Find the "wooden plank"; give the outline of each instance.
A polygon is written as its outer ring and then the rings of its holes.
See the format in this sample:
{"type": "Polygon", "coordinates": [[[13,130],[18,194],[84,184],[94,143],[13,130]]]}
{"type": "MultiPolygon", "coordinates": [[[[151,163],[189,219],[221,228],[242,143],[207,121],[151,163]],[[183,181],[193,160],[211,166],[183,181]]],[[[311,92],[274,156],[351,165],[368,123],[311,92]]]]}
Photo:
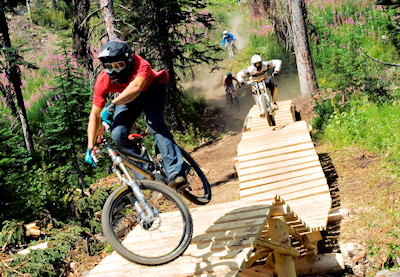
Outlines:
{"type": "Polygon", "coordinates": [[[263,193],[271,193],[273,192],[283,197],[284,197],[282,193],[289,191],[293,191],[304,190],[318,186],[326,186],[326,178],[317,177],[316,179],[308,179],[306,175],[306,177],[297,178],[289,181],[285,181],[269,184],[271,185],[263,185],[247,189],[240,189],[240,196],[243,197],[255,195],[263,193]]]}
{"type": "Polygon", "coordinates": [[[290,166],[286,166],[278,168],[265,172],[259,172],[248,175],[243,176],[239,175],[239,180],[240,182],[244,182],[252,180],[259,179],[267,177],[276,177],[281,179],[281,180],[287,176],[280,178],[281,176],[279,175],[283,175],[288,173],[301,171],[302,169],[313,168],[320,168],[320,164],[319,161],[313,161],[311,162],[304,163],[302,164],[298,164],[290,166]]]}
{"type": "Polygon", "coordinates": [[[288,172],[288,173],[277,176],[265,176],[265,177],[253,180],[244,181],[240,183],[240,189],[245,189],[247,188],[260,186],[277,182],[281,182],[286,180],[290,180],[312,174],[322,173],[322,169],[319,167],[309,167],[311,168],[298,169],[297,171],[293,172],[288,172]]]}
{"type": "Polygon", "coordinates": [[[269,176],[268,171],[274,170],[282,168],[291,167],[297,165],[309,163],[314,162],[318,162],[319,164],[319,160],[317,155],[310,155],[308,156],[290,159],[288,160],[278,161],[274,163],[265,164],[261,164],[257,166],[254,166],[242,169],[239,169],[238,173],[239,173],[241,177],[262,172],[269,176]]]}
{"type": "Polygon", "coordinates": [[[272,128],[268,128],[264,130],[259,130],[248,132],[243,133],[242,136],[242,140],[240,143],[243,141],[254,138],[259,137],[273,133],[278,134],[288,134],[292,132],[308,130],[308,126],[306,122],[304,121],[299,121],[292,123],[285,126],[276,126],[272,128]]]}
{"type": "Polygon", "coordinates": [[[239,144],[238,147],[238,151],[240,151],[251,148],[263,146],[268,146],[282,141],[283,140],[289,140],[294,141],[298,139],[308,135],[310,142],[312,138],[310,138],[308,133],[306,133],[303,131],[295,133],[285,136],[278,137],[280,136],[265,137],[264,139],[254,142],[246,144],[239,144]]]}
{"type": "Polygon", "coordinates": [[[279,149],[295,145],[304,144],[308,142],[310,142],[310,138],[308,134],[304,134],[302,135],[297,137],[295,141],[290,138],[282,138],[280,141],[272,143],[268,145],[263,145],[258,147],[256,146],[252,148],[248,149],[238,149],[238,156],[239,158],[245,155],[255,154],[256,153],[279,149]]]}
{"type": "Polygon", "coordinates": [[[260,153],[249,154],[237,157],[237,160],[240,164],[247,161],[255,160],[280,155],[280,153],[285,154],[292,153],[314,149],[314,144],[311,142],[306,142],[299,144],[289,145],[283,148],[266,151],[258,152],[260,153]]]}
{"type": "MultiPolygon", "coordinates": [[[[298,130],[307,130],[308,126],[307,122],[303,121],[297,121],[292,123],[285,126],[274,126],[273,128],[269,129],[253,131],[245,133],[243,133],[243,138],[246,139],[249,137],[260,134],[264,133],[279,132],[290,132],[298,130]]],[[[254,122],[254,120],[259,122],[261,122],[256,119],[252,119],[254,122]]]]}
{"type": "Polygon", "coordinates": [[[265,158],[254,160],[243,162],[238,166],[237,170],[241,170],[255,166],[260,165],[265,165],[277,162],[287,161],[292,159],[301,158],[314,155],[317,156],[317,155],[314,149],[305,149],[307,150],[302,150],[295,152],[284,153],[280,155],[277,155],[265,158]]]}

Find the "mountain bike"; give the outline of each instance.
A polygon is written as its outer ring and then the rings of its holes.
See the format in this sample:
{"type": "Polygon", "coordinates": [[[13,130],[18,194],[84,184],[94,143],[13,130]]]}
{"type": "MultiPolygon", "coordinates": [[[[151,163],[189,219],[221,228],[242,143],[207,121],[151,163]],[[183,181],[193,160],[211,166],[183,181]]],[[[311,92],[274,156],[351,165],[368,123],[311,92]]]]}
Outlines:
{"type": "MultiPolygon", "coordinates": [[[[104,131],[110,128],[104,121],[96,141],[95,147],[91,153],[95,163],[105,150],[113,163],[112,170],[123,184],[112,192],[104,204],[101,221],[104,235],[113,249],[123,257],[135,263],[146,265],[160,265],[171,261],[177,258],[187,249],[193,234],[193,225],[191,216],[187,206],[175,191],[167,186],[162,171],[162,159],[153,159],[142,142],[143,134],[131,134],[130,136],[138,145],[142,146],[141,151],[136,157],[128,156],[113,148],[104,136],[104,131]],[[138,242],[147,247],[138,247],[138,242]],[[143,177],[148,179],[138,178],[138,174],[143,177]]],[[[200,197],[196,196],[194,192],[189,190],[192,183],[179,189],[186,192],[189,199],[198,201],[202,204],[208,203],[211,197],[211,192],[209,186],[203,189],[204,195],[200,197]]],[[[200,170],[197,164],[190,164],[187,171],[188,177],[192,170],[200,170]]],[[[201,173],[201,177],[206,180],[205,176],[201,173]]]]}
{"type": "Polygon", "coordinates": [[[274,115],[275,115],[275,111],[276,109],[274,105],[272,105],[272,98],[270,89],[268,87],[267,83],[271,81],[271,76],[267,76],[257,81],[248,81],[247,84],[252,86],[253,93],[255,96],[256,102],[260,110],[260,116],[265,117],[266,117],[268,122],[269,126],[274,126],[276,125],[274,115]]]}
{"type": "Polygon", "coordinates": [[[240,105],[236,91],[232,86],[228,86],[227,84],[226,89],[227,104],[228,103],[229,103],[231,108],[234,106],[239,112],[240,110],[240,105]]]}

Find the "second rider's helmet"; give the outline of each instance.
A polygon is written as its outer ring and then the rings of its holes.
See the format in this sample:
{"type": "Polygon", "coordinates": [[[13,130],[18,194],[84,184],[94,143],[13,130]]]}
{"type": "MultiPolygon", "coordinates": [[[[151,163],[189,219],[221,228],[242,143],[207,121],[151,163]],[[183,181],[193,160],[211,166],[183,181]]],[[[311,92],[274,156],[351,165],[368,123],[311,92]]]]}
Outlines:
{"type": "Polygon", "coordinates": [[[121,41],[117,40],[111,40],[104,45],[98,57],[102,63],[105,71],[114,82],[119,83],[123,83],[127,82],[131,68],[132,56],[132,52],[129,46],[125,43],[121,41]]]}
{"type": "Polygon", "coordinates": [[[230,77],[232,76],[232,73],[231,72],[227,72],[227,76],[230,77]]]}
{"type": "Polygon", "coordinates": [[[228,31],[226,30],[223,31],[223,36],[226,37],[228,36],[228,31]]]}
{"type": "Polygon", "coordinates": [[[258,71],[260,71],[262,67],[262,57],[259,55],[256,54],[252,56],[251,60],[251,64],[255,66],[258,71]]]}

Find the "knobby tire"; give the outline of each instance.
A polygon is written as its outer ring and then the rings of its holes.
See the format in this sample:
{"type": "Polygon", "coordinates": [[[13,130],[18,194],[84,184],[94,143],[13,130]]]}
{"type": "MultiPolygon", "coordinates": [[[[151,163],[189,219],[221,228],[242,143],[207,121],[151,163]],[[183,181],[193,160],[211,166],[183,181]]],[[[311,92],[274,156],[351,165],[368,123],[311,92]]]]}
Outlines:
{"type": "Polygon", "coordinates": [[[189,187],[186,188],[179,192],[187,199],[195,204],[200,205],[204,205],[209,203],[211,199],[212,195],[211,191],[211,187],[206,177],[202,171],[199,166],[195,161],[186,151],[181,148],[181,151],[185,162],[189,164],[191,168],[188,175],[186,177],[189,183],[189,187]]]}
{"type": "Polygon", "coordinates": [[[167,263],[177,258],[186,250],[189,245],[193,235],[193,222],[189,211],[186,205],[176,192],[162,183],[148,180],[141,180],[141,189],[144,193],[148,202],[160,203],[159,212],[159,225],[154,224],[154,230],[145,230],[137,221],[138,216],[131,212],[134,208],[132,201],[132,191],[129,186],[123,185],[114,190],[105,203],[103,208],[101,221],[104,235],[111,247],[119,254],[127,260],[140,264],[153,266],[167,263]],[[133,244],[133,248],[129,249],[129,234],[135,228],[139,228],[139,233],[144,239],[149,238],[153,238],[153,232],[160,237],[153,243],[140,244],[141,247],[146,247],[156,253],[150,256],[139,254],[135,251],[146,251],[146,249],[141,250],[137,244],[133,244]],[[182,234],[172,238],[177,240],[177,244],[173,243],[173,249],[162,253],[162,247],[158,247],[159,245],[168,244],[171,239],[164,238],[175,231],[182,234]],[[168,223],[176,229],[170,228],[172,231],[167,231],[165,235],[159,235],[163,228],[155,229],[164,222],[168,227],[168,223]],[[116,233],[122,225],[124,226],[131,223],[132,228],[124,231],[123,238],[118,238],[116,233]],[[156,200],[151,199],[155,192],[162,195],[156,200]],[[179,228],[175,222],[179,222],[183,230],[175,230],[179,228]],[[124,203],[124,198],[130,200],[124,203]],[[119,212],[118,208],[124,210],[119,212]]]}

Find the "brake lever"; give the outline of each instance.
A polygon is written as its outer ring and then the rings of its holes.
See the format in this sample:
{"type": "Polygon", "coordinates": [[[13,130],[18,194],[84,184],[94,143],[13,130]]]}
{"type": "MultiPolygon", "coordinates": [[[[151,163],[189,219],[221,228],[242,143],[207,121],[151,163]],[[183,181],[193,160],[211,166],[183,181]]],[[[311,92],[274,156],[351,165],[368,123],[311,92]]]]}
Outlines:
{"type": "Polygon", "coordinates": [[[110,131],[110,127],[111,127],[109,124],[104,121],[102,121],[102,124],[105,128],[108,133],[110,131]]]}

